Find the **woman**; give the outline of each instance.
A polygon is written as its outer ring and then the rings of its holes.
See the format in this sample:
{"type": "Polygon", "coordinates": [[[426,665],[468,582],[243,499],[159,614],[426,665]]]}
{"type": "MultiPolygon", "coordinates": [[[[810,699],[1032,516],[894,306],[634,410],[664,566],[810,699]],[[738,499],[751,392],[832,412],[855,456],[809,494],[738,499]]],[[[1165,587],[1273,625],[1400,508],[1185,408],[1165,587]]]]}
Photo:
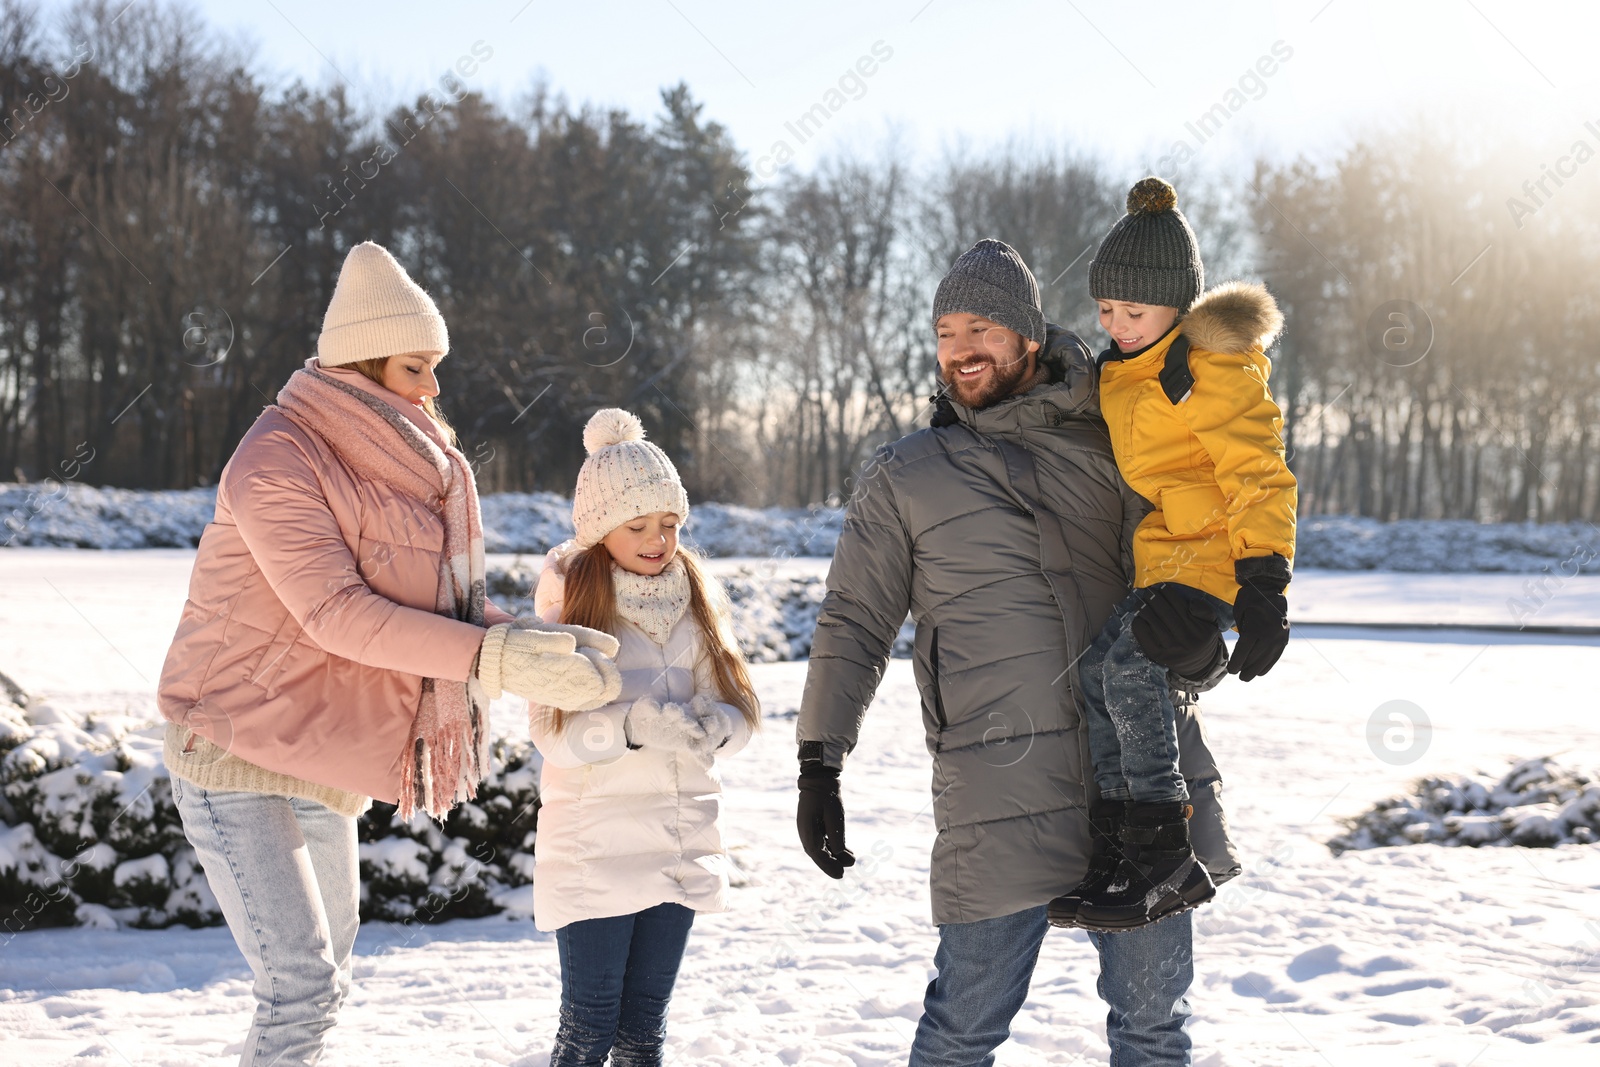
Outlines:
{"type": "Polygon", "coordinates": [[[359,901],[356,818],[374,798],[441,817],[458,800],[473,796],[487,758],[489,700],[508,690],[537,703],[595,708],[616,698],[615,638],[582,628],[520,623],[486,600],[481,520],[472,473],[432,400],[439,392],[434,370],[449,348],[446,327],[432,300],[381,246],[363,242],[345,260],[312,358],[289,381],[244,437],[220,478],[215,516],[201,537],[188,596],[160,681],[159,703],[168,725],[164,751],[180,816],[226,921],[255,975],[256,1014],[240,1063],[314,1064],[349,984],[359,901]]]}

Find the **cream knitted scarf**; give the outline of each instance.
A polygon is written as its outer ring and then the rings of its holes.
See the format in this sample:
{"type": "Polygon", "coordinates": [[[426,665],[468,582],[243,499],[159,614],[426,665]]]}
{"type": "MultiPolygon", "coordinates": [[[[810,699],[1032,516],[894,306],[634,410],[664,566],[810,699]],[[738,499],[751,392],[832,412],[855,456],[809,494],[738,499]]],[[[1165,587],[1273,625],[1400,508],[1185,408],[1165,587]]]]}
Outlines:
{"type": "MultiPolygon", "coordinates": [[[[618,616],[635,624],[658,644],[666,644],[673,627],[688,609],[691,597],[688,571],[680,556],[676,556],[658,576],[639,575],[625,569],[613,562],[611,570],[618,616]]],[[[542,617],[559,619],[567,568],[573,558],[585,551],[575,539],[570,539],[550,550],[547,555],[545,572],[541,576],[536,592],[535,609],[542,617]]]]}
{"type": "Polygon", "coordinates": [[[659,645],[665,645],[675,624],[683,617],[690,604],[690,585],[687,569],[676,555],[662,572],[655,576],[640,575],[613,564],[612,575],[619,617],[635,624],[659,645]]]}
{"type": "MultiPolygon", "coordinates": [[[[471,469],[459,449],[440,446],[387,401],[319,371],[312,361],[293,374],[276,399],[280,409],[321,436],[359,477],[384,484],[419,501],[443,518],[444,534],[434,611],[481,627],[485,620],[485,561],[479,502],[471,469]]],[[[416,809],[441,819],[456,802],[472,798],[488,767],[488,701],[479,683],[425,677],[412,725],[398,793],[400,818],[408,820],[416,809]]]]}

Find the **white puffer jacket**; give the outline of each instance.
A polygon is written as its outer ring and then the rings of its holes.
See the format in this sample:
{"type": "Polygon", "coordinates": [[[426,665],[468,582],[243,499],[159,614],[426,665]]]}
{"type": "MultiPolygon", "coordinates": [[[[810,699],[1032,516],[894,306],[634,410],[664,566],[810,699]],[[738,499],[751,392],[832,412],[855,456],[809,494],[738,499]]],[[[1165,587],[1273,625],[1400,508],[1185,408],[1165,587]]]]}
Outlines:
{"type": "MultiPolygon", "coordinates": [[[[721,777],[685,753],[628,747],[622,723],[632,703],[642,695],[686,705],[698,693],[717,694],[698,626],[687,611],[660,645],[632,622],[619,623],[617,663],[624,683],[618,700],[597,710],[572,714],[563,730],[552,733],[546,708],[530,707],[531,738],[543,757],[534,878],[535,924],[540,931],[553,931],[579,920],[630,914],[670,901],[706,913],[726,910],[727,861],[717,824],[721,805],[721,777]]],[[[541,575],[535,598],[536,611],[547,621],[559,621],[564,583],[561,562],[552,550],[541,575]]],[[[719,759],[734,755],[750,741],[751,730],[736,707],[723,705],[734,731],[716,755],[719,759]]],[[[726,616],[725,596],[712,598],[726,616]]]]}

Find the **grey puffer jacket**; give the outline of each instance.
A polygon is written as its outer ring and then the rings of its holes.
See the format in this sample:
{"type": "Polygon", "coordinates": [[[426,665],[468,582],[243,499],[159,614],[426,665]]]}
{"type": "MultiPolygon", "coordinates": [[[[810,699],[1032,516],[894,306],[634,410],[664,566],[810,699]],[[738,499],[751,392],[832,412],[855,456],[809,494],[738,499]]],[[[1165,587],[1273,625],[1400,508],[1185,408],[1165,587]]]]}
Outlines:
{"type": "MultiPolygon", "coordinates": [[[[1086,734],[1081,721],[1075,666],[1131,583],[1131,534],[1149,506],[1120,479],[1099,412],[1092,370],[1081,358],[1068,367],[1064,381],[1048,383],[979,412],[956,406],[959,424],[916,432],[881,448],[865,467],[849,502],[815,633],[796,737],[838,768],[854,745],[907,611],[916,623],[914,667],[933,773],[936,841],[931,864],[933,919],[938,924],[995,918],[1047,903],[1082,880],[1091,846],[1086,810],[1094,787],[1086,734]]],[[[1194,708],[1179,709],[1180,762],[1196,810],[1191,825],[1197,852],[1217,879],[1239,872],[1220,806],[1220,779],[1194,708]]]]}

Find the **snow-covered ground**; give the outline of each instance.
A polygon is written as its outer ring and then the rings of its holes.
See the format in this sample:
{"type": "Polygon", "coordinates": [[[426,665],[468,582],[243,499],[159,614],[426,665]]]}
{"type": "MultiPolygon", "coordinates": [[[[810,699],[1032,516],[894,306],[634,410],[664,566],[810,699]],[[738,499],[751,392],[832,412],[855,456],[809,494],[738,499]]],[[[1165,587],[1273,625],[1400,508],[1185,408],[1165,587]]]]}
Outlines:
{"type": "MultiPolygon", "coordinates": [[[[1197,1064],[1329,1067],[1573,1065],[1600,1063],[1600,848],[1391,848],[1332,855],[1324,843],[1352,816],[1422,774],[1501,773],[1513,758],[1556,754],[1568,765],[1600,770],[1594,679],[1600,676],[1600,638],[1461,631],[1410,632],[1321,627],[1308,620],[1505,624],[1525,579],[1495,576],[1306,574],[1296,578],[1297,637],[1274,674],[1245,686],[1231,680],[1205,698],[1209,731],[1228,780],[1227,802],[1248,870],[1198,915],[1194,1034],[1197,1064]],[[1394,708],[1425,714],[1432,728],[1395,733],[1394,708]]],[[[927,912],[928,774],[909,663],[895,660],[843,781],[852,845],[864,861],[840,884],[813,869],[794,839],[792,719],[806,664],[758,664],[753,671],[769,714],[765,735],[726,767],[726,834],[751,883],[734,891],[732,912],[698,920],[672,1013],[671,1064],[903,1064],[937,940],[927,912]]],[[[0,936],[0,1064],[224,1064],[234,1061],[251,1011],[248,972],[223,928],[150,932],[66,929],[0,936]]],[[[355,990],[333,1036],[331,1064],[544,1064],[560,991],[554,941],[522,921],[496,917],[421,928],[368,924],[359,935],[355,990]]],[[[192,552],[0,552],[0,666],[52,703],[145,710],[183,597],[192,552]]],[[[1103,1007],[1094,994],[1095,956],[1081,933],[1048,937],[1029,1000],[999,1061],[1011,1065],[1104,1063],[1103,1007]]],[[[1553,588],[1533,622],[1600,625],[1600,580],[1584,576],[1553,588]]],[[[498,728],[517,730],[519,709],[512,700],[496,706],[498,728]]]]}

